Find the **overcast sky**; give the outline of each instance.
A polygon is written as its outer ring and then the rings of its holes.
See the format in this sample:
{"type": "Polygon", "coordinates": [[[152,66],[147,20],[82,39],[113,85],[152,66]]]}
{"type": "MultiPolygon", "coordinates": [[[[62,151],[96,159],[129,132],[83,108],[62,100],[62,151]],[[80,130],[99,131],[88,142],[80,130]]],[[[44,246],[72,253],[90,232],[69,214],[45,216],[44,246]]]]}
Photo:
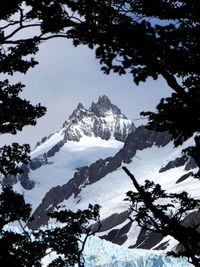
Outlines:
{"type": "Polygon", "coordinates": [[[34,104],[40,103],[48,108],[46,115],[38,120],[37,126],[33,127],[25,127],[23,131],[16,136],[4,135],[1,136],[0,145],[9,144],[16,141],[21,143],[30,143],[33,149],[37,141],[40,141],[42,137],[46,136],[60,129],[63,123],[73,111],[80,101],[88,109],[92,102],[96,102],[99,96],[104,94],[108,96],[113,104],[117,105],[126,116],[134,122],[136,126],[146,122],[143,120],[137,120],[141,111],[155,110],[155,107],[158,103],[160,98],[171,94],[171,91],[164,80],[160,79],[156,81],[150,80],[137,86],[133,83],[131,75],[118,76],[117,74],[105,75],[100,70],[100,64],[95,58],[95,52],[85,46],[73,47],[71,40],[55,39],[44,43],[40,47],[40,51],[36,57],[40,64],[33,69],[29,70],[26,75],[16,74],[13,78],[8,78],[14,82],[22,81],[26,86],[22,95],[34,104]]]}

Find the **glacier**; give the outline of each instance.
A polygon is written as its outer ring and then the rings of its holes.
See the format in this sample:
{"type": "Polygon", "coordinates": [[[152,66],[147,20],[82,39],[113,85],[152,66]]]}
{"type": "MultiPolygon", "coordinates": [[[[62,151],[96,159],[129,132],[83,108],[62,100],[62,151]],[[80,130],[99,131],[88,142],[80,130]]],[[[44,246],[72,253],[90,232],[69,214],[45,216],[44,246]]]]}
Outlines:
{"type": "MultiPolygon", "coordinates": [[[[83,252],[85,263],[85,267],[192,267],[193,265],[188,262],[186,258],[175,258],[168,256],[166,256],[166,252],[162,251],[151,250],[139,249],[128,249],[123,247],[104,240],[99,238],[95,236],[90,236],[87,241],[85,246],[84,253],[83,252]]],[[[57,254],[53,253],[44,258],[42,261],[42,266],[47,267],[50,262],[55,259],[56,255],[57,254]]],[[[76,264],[75,267],[79,267],[76,264]]]]}
{"type": "MultiPolygon", "coordinates": [[[[189,263],[186,258],[176,258],[166,255],[166,251],[155,250],[139,249],[129,249],[112,243],[96,236],[89,236],[85,245],[83,253],[84,258],[85,262],[84,266],[87,267],[192,267],[193,265],[189,263]]],[[[56,259],[57,255],[54,251],[43,258],[41,262],[42,267],[47,267],[52,261],[56,259]]],[[[22,231],[17,227],[9,226],[5,226],[4,229],[6,231],[10,231],[19,233],[22,231]]],[[[44,227],[52,230],[55,228],[55,224],[49,224],[48,226],[44,227]]],[[[75,266],[67,266],[70,267],[79,267],[76,263],[75,266]]],[[[28,229],[25,230],[28,231],[28,229]]]]}
{"type": "MultiPolygon", "coordinates": [[[[192,267],[193,265],[188,262],[187,258],[182,257],[178,258],[171,257],[166,255],[166,251],[155,250],[139,249],[131,249],[123,247],[100,238],[94,235],[88,237],[85,245],[83,253],[84,261],[84,267],[192,267]]],[[[47,267],[58,256],[55,252],[51,252],[41,260],[42,267],[47,267]]],[[[4,231],[14,232],[17,233],[21,233],[22,229],[18,226],[4,225],[4,231]]],[[[56,227],[60,226],[57,224],[49,224],[46,226],[42,227],[43,230],[48,229],[53,231],[56,227]]],[[[79,267],[76,263],[74,266],[67,266],[70,267],[79,267]]],[[[30,231],[26,226],[25,231],[30,231]]]]}
{"type": "Polygon", "coordinates": [[[85,253],[84,251],[85,261],[85,266],[88,267],[98,266],[111,267],[130,267],[160,267],[164,266],[169,267],[182,266],[186,267],[193,266],[184,258],[175,258],[166,256],[166,252],[160,251],[149,250],[139,249],[128,249],[96,237],[91,236],[86,244],[85,253]]]}

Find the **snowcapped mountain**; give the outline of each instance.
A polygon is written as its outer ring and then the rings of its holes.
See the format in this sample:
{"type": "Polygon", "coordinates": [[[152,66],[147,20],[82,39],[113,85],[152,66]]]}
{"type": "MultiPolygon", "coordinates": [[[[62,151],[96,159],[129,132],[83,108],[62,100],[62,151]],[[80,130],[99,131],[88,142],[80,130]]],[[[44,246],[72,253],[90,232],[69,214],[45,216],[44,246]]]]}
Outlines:
{"type": "Polygon", "coordinates": [[[60,140],[69,141],[80,141],[81,138],[85,136],[92,137],[99,137],[102,139],[107,140],[113,137],[115,139],[119,141],[125,141],[125,140],[129,133],[135,130],[134,124],[123,115],[118,107],[112,104],[107,96],[103,95],[103,96],[99,98],[97,103],[92,103],[91,107],[87,110],[80,102],[77,107],[69,117],[69,119],[63,124],[63,128],[58,132],[56,137],[54,135],[47,138],[43,138],[42,141],[37,144],[41,150],[41,144],[47,144],[47,140],[48,141],[58,138],[57,141],[62,141],[60,140]]]}
{"type": "Polygon", "coordinates": [[[91,137],[92,136],[99,137],[105,140],[107,140],[113,137],[119,141],[124,141],[130,132],[134,131],[135,127],[132,122],[125,117],[121,112],[119,108],[111,103],[109,99],[105,96],[99,97],[98,103],[92,103],[92,104],[89,110],[85,109],[80,102],[77,107],[69,118],[64,124],[63,127],[65,132],[64,139],[71,141],[79,141],[83,136],[87,136],[91,137]]]}
{"type": "Polygon", "coordinates": [[[64,123],[62,128],[57,132],[48,137],[44,137],[41,141],[37,143],[36,147],[31,154],[31,163],[27,166],[22,166],[24,173],[17,178],[11,177],[5,181],[14,184],[15,190],[24,194],[27,201],[32,204],[33,210],[35,210],[41,202],[46,193],[53,187],[67,183],[73,176],[75,172],[84,166],[88,166],[97,160],[106,158],[110,156],[114,156],[119,150],[123,146],[123,142],[130,133],[135,131],[135,125],[123,115],[118,107],[112,104],[106,95],[98,98],[98,103],[93,103],[89,109],[84,108],[80,102],[77,107],[64,123]]]}
{"type": "MultiPolygon", "coordinates": [[[[35,220],[28,225],[34,229],[50,222],[47,213],[59,207],[75,210],[87,208],[89,203],[94,204],[98,203],[101,207],[100,213],[102,226],[98,236],[127,248],[169,249],[178,244],[170,237],[166,237],[143,230],[136,223],[129,220],[130,212],[129,207],[130,203],[124,201],[127,191],[134,190],[131,180],[122,170],[122,166],[126,166],[135,176],[140,184],[148,179],[160,184],[166,190],[170,192],[178,192],[187,191],[194,197],[200,197],[199,189],[200,181],[191,177],[192,172],[196,167],[194,161],[181,154],[182,149],[192,144],[190,139],[181,147],[174,149],[168,133],[158,133],[146,130],[143,126],[136,128],[133,123],[122,114],[119,108],[112,104],[106,96],[101,96],[97,103],[93,103],[89,109],[84,108],[80,103],[59,131],[41,140],[31,155],[32,160],[29,166],[23,166],[24,173],[18,179],[10,178],[10,182],[14,183],[14,189],[24,194],[26,201],[32,204],[35,220]]],[[[195,211],[186,217],[185,225],[190,221],[200,225],[199,213],[195,211]]]]}

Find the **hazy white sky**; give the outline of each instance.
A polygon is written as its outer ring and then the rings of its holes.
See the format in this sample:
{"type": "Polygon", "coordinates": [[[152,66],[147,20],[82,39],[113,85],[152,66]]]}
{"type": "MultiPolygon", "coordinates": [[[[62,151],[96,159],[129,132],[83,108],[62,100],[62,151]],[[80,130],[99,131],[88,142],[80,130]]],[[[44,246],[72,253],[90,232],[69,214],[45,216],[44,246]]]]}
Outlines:
{"type": "Polygon", "coordinates": [[[156,105],[161,97],[168,96],[171,92],[164,80],[160,79],[156,81],[150,80],[137,86],[133,83],[131,75],[118,76],[117,74],[105,75],[100,71],[100,63],[95,59],[95,55],[94,51],[89,49],[85,46],[81,46],[74,48],[70,40],[56,39],[43,43],[40,47],[40,51],[36,57],[40,63],[33,69],[29,70],[26,75],[16,74],[13,78],[8,78],[14,82],[22,81],[26,86],[22,95],[34,104],[40,103],[48,108],[45,116],[38,120],[37,126],[33,127],[25,127],[23,131],[16,136],[4,135],[1,136],[0,145],[8,144],[12,142],[30,143],[33,148],[38,140],[39,142],[42,137],[46,136],[60,129],[63,123],[73,111],[80,101],[87,109],[90,106],[92,101],[96,102],[99,96],[104,94],[108,96],[113,104],[117,105],[125,115],[137,125],[144,123],[144,120],[138,120],[140,111],[155,110],[156,105]]]}

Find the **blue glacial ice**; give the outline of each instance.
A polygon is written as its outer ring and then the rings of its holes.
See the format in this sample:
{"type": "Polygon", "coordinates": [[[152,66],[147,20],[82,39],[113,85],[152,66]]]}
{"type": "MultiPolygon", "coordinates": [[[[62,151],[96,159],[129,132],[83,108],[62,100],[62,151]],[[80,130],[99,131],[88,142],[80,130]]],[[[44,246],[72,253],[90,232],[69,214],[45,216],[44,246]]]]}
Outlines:
{"type": "Polygon", "coordinates": [[[162,251],[149,250],[139,249],[129,249],[113,244],[110,242],[91,236],[87,241],[84,253],[85,259],[85,267],[128,267],[186,267],[193,266],[188,262],[186,258],[175,258],[166,256],[166,252],[162,251]]]}
{"type": "MultiPolygon", "coordinates": [[[[87,240],[84,251],[85,267],[192,267],[193,265],[189,263],[186,258],[175,258],[167,256],[165,251],[138,249],[128,249],[123,247],[101,239],[95,236],[90,236],[87,240]]],[[[42,263],[42,267],[47,267],[50,262],[56,258],[56,254],[53,253],[43,258],[42,263]]],[[[18,227],[5,226],[4,229],[5,230],[19,233],[20,231],[18,227]]],[[[53,230],[55,226],[53,225],[48,225],[46,228],[53,230]]],[[[73,266],[77,267],[77,265],[73,266]]]]}

